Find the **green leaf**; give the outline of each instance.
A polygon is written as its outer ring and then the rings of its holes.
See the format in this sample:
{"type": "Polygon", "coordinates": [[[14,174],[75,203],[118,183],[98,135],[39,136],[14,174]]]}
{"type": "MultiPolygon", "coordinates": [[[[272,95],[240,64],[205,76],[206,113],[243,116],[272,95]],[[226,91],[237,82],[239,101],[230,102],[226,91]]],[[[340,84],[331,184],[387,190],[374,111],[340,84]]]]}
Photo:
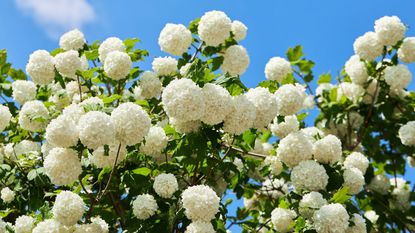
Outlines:
{"type": "Polygon", "coordinates": [[[99,56],[98,49],[92,49],[94,50],[85,51],[84,54],[88,60],[94,60],[98,59],[99,56]]]}
{"type": "Polygon", "coordinates": [[[104,104],[108,104],[113,102],[114,101],[118,99],[121,99],[122,97],[122,96],[117,94],[113,94],[113,95],[103,98],[103,100],[104,104]]]}
{"type": "Polygon", "coordinates": [[[10,68],[9,72],[8,73],[9,76],[14,80],[27,80],[27,76],[26,75],[23,71],[19,69],[20,70],[13,69],[15,68],[10,68]]]}
{"type": "Polygon", "coordinates": [[[151,172],[152,171],[148,168],[146,167],[143,167],[135,169],[132,171],[134,174],[145,176],[148,176],[151,172]]]}
{"type": "Polygon", "coordinates": [[[136,43],[140,42],[141,41],[137,38],[128,38],[124,40],[124,44],[126,47],[126,51],[129,51],[133,49],[136,43]]]}
{"type": "Polygon", "coordinates": [[[284,85],[287,84],[295,84],[296,82],[295,78],[294,78],[293,74],[289,74],[285,77],[284,77],[281,83],[284,85]]]}
{"type": "Polygon", "coordinates": [[[320,75],[318,80],[317,82],[318,84],[329,83],[331,82],[331,75],[330,73],[326,73],[321,75],[320,75]]]}
{"type": "Polygon", "coordinates": [[[5,49],[1,49],[3,50],[0,50],[0,66],[2,66],[6,63],[7,59],[7,51],[5,49]]]}
{"type": "Polygon", "coordinates": [[[58,48],[50,52],[51,56],[55,56],[60,53],[65,52],[63,51],[66,51],[61,48],[58,48]]]}
{"type": "Polygon", "coordinates": [[[341,188],[333,195],[333,196],[330,201],[330,202],[339,203],[341,204],[345,202],[351,198],[353,196],[348,195],[350,187],[345,186],[341,188]]]}
{"type": "Polygon", "coordinates": [[[305,55],[303,54],[302,50],[302,46],[301,45],[297,45],[297,46],[293,48],[289,48],[287,52],[286,53],[288,60],[292,62],[300,60],[301,57],[305,55]]]}
{"type": "Polygon", "coordinates": [[[199,25],[200,19],[201,18],[198,18],[190,22],[189,27],[188,25],[189,30],[193,33],[197,33],[198,23],[199,25]]]}

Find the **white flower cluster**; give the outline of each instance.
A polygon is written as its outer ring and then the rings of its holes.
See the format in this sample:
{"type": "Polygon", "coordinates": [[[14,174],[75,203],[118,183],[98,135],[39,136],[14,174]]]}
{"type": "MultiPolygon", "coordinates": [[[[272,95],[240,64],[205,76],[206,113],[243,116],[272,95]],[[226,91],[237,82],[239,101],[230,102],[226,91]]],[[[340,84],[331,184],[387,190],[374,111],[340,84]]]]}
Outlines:
{"type": "Polygon", "coordinates": [[[115,37],[111,37],[109,38],[108,38],[104,41],[101,44],[98,49],[99,57],[101,63],[104,63],[107,56],[110,52],[116,51],[125,52],[126,48],[126,47],[122,41],[119,38],[115,37]]]}
{"type": "Polygon", "coordinates": [[[210,222],[196,221],[192,221],[186,228],[186,229],[185,233],[215,233],[215,231],[211,223],[210,222]]]}
{"type": "Polygon", "coordinates": [[[325,190],[328,183],[329,178],[323,166],[312,160],[305,161],[301,161],[298,165],[294,167],[291,173],[291,180],[294,187],[298,192],[305,190],[308,191],[312,191],[325,190]]]}
{"type": "Polygon", "coordinates": [[[362,174],[365,174],[367,169],[369,165],[369,161],[362,153],[358,152],[352,152],[351,154],[347,156],[344,162],[345,169],[346,168],[356,168],[360,170],[362,174]]]}
{"type": "Polygon", "coordinates": [[[392,209],[396,209],[404,212],[411,208],[411,204],[410,199],[411,191],[409,186],[407,183],[407,181],[402,178],[398,177],[399,178],[391,178],[389,183],[393,186],[392,197],[389,201],[389,205],[392,209]]]}
{"type": "Polygon", "coordinates": [[[82,217],[85,211],[85,205],[82,199],[79,195],[74,193],[70,191],[61,191],[56,197],[56,199],[52,209],[53,218],[62,224],[66,226],[71,226],[76,224],[82,217]]]}
{"type": "Polygon", "coordinates": [[[186,217],[193,221],[201,221],[208,222],[214,218],[216,214],[219,210],[219,205],[220,199],[216,194],[209,186],[203,185],[195,185],[197,186],[192,186],[183,191],[181,198],[182,198],[182,204],[185,209],[185,213],[186,217]]]}
{"type": "Polygon", "coordinates": [[[57,147],[68,147],[75,146],[77,143],[79,138],[79,134],[77,126],[73,120],[65,115],[61,115],[51,121],[46,128],[45,138],[48,143],[57,147]]]}
{"type": "Polygon", "coordinates": [[[2,198],[3,202],[8,203],[12,202],[15,198],[15,194],[13,190],[12,190],[8,187],[4,187],[1,191],[1,200],[2,198]]]}
{"type": "Polygon", "coordinates": [[[246,38],[248,27],[247,29],[246,25],[241,22],[237,20],[234,20],[232,23],[231,27],[231,31],[233,35],[235,40],[238,41],[240,41],[246,38]]]}
{"type": "Polygon", "coordinates": [[[223,62],[221,66],[221,70],[225,73],[229,73],[229,74],[234,76],[237,75],[242,75],[246,70],[250,62],[250,59],[248,55],[247,51],[243,46],[239,45],[233,45],[226,49],[226,50],[223,56],[224,58],[223,62]]]}
{"type": "Polygon", "coordinates": [[[209,46],[217,46],[222,43],[228,38],[230,37],[230,33],[232,28],[232,23],[228,16],[224,12],[220,11],[209,11],[204,14],[201,18],[198,27],[198,33],[201,40],[205,42],[209,46]]]}
{"type": "Polygon", "coordinates": [[[390,88],[394,90],[400,90],[407,87],[409,84],[412,78],[412,74],[409,70],[407,66],[402,64],[399,64],[395,66],[389,66],[385,69],[384,73],[384,77],[385,81],[389,86],[390,84],[390,88]]]}
{"type": "Polygon", "coordinates": [[[105,145],[109,145],[113,143],[115,138],[115,127],[113,122],[110,116],[102,112],[96,111],[90,111],[80,117],[78,124],[79,133],[79,137],[82,143],[86,146],[91,149],[95,149],[101,146],[105,145]]]}
{"type": "Polygon", "coordinates": [[[132,66],[132,62],[130,57],[127,53],[119,51],[112,51],[107,54],[104,64],[104,70],[108,77],[114,80],[120,80],[126,78],[126,77],[129,73],[132,66]]]}
{"type": "Polygon", "coordinates": [[[43,164],[47,175],[50,179],[53,184],[58,185],[68,185],[72,183],[77,180],[82,171],[82,166],[77,154],[74,150],[64,148],[56,147],[51,149],[43,164]]]}
{"type": "Polygon", "coordinates": [[[292,210],[285,209],[281,208],[275,208],[271,213],[271,221],[277,231],[282,233],[291,231],[291,229],[293,226],[294,220],[292,220],[296,217],[296,213],[292,210]]]}
{"type": "Polygon", "coordinates": [[[385,16],[381,18],[376,20],[374,28],[379,41],[382,45],[388,45],[392,46],[394,45],[403,38],[406,30],[406,27],[397,16],[385,16]]]}
{"type": "Polygon", "coordinates": [[[273,120],[277,113],[278,109],[277,102],[272,93],[270,93],[268,89],[263,87],[258,87],[249,90],[246,94],[247,99],[253,103],[255,107],[256,116],[253,127],[256,128],[261,129],[265,127],[273,120]]]}
{"type": "Polygon", "coordinates": [[[162,51],[169,53],[173,55],[179,56],[186,52],[190,46],[192,42],[192,37],[191,33],[184,25],[180,24],[175,24],[167,23],[160,33],[158,40],[159,45],[162,51]]]}
{"type": "Polygon", "coordinates": [[[303,196],[299,203],[299,211],[300,215],[309,219],[312,218],[313,215],[315,211],[322,207],[322,206],[327,204],[327,200],[323,198],[322,194],[318,192],[312,192],[308,193],[303,196]]]}
{"type": "Polygon", "coordinates": [[[12,96],[14,100],[18,103],[22,105],[29,101],[34,100],[36,96],[36,90],[37,90],[36,86],[33,82],[24,80],[15,80],[12,84],[12,89],[13,91],[12,96]]]}
{"type": "Polygon", "coordinates": [[[33,100],[33,101],[26,102],[23,106],[20,111],[19,118],[19,124],[22,129],[28,130],[34,132],[40,131],[44,129],[46,126],[47,121],[49,117],[49,113],[47,109],[44,105],[43,102],[37,100],[33,100]]]}
{"type": "Polygon", "coordinates": [[[304,88],[300,85],[286,84],[287,85],[283,85],[275,92],[275,96],[277,101],[278,110],[278,114],[283,116],[292,115],[296,113],[303,108],[306,96],[304,88]]]}
{"type": "Polygon", "coordinates": [[[283,170],[283,166],[282,163],[278,157],[279,156],[267,156],[264,161],[263,164],[267,166],[268,165],[272,175],[273,174],[275,176],[279,175],[283,170]]]}
{"type": "Polygon", "coordinates": [[[226,89],[219,85],[208,83],[203,86],[202,91],[204,101],[205,105],[205,110],[201,120],[205,123],[210,125],[214,125],[222,122],[229,113],[230,115],[232,104],[232,97],[226,89]]]}
{"type": "Polygon", "coordinates": [[[37,224],[35,228],[33,229],[32,233],[68,233],[70,232],[68,228],[67,228],[59,222],[53,219],[47,219],[37,224]]]}
{"type": "Polygon", "coordinates": [[[7,106],[1,105],[0,108],[0,130],[1,132],[9,125],[12,115],[10,112],[9,108],[7,106]]]}
{"type": "Polygon", "coordinates": [[[23,215],[16,218],[14,226],[14,229],[15,233],[31,233],[35,225],[36,220],[33,217],[25,215],[23,215]]]}
{"type": "Polygon", "coordinates": [[[346,233],[365,233],[367,232],[366,225],[366,220],[360,215],[355,213],[352,218],[351,220],[354,224],[353,226],[349,226],[347,230],[346,229],[346,233]]]}
{"type": "Polygon", "coordinates": [[[137,88],[139,88],[140,96],[141,96],[146,99],[150,99],[159,96],[161,92],[162,86],[162,84],[159,79],[156,73],[149,71],[145,71],[141,76],[139,86],[138,85],[134,91],[135,93],[137,88]]]}
{"type": "Polygon", "coordinates": [[[404,39],[402,44],[397,53],[400,60],[406,63],[410,63],[415,62],[415,37],[408,37],[404,39]]]}
{"type": "Polygon", "coordinates": [[[168,143],[168,138],[165,133],[164,129],[158,126],[152,126],[145,137],[145,143],[140,147],[140,151],[147,155],[158,157],[161,153],[166,147],[168,143]]]}
{"type": "Polygon", "coordinates": [[[371,61],[382,54],[383,48],[383,46],[374,32],[366,32],[365,34],[361,36],[356,39],[353,45],[355,53],[361,58],[365,60],[371,61]]]}
{"type": "Polygon", "coordinates": [[[233,96],[232,103],[231,114],[229,114],[224,120],[223,130],[228,133],[233,134],[240,134],[252,127],[256,118],[256,108],[254,104],[250,100],[249,102],[248,98],[244,95],[233,96]]]}
{"type": "Polygon", "coordinates": [[[178,183],[176,177],[172,174],[166,174],[162,173],[156,177],[153,184],[153,188],[158,195],[164,198],[171,198],[174,193],[178,190],[178,183]]]}
{"type": "Polygon", "coordinates": [[[363,174],[359,169],[352,167],[353,168],[349,168],[345,169],[343,174],[344,182],[343,186],[348,187],[349,187],[349,194],[353,194],[352,195],[356,194],[360,192],[365,182],[363,174]]]}
{"type": "Polygon", "coordinates": [[[77,29],[75,29],[65,33],[60,37],[59,44],[62,49],[67,50],[78,50],[82,48],[86,41],[82,32],[77,29]]]}
{"type": "Polygon", "coordinates": [[[346,209],[340,204],[336,203],[334,204],[330,204],[322,206],[319,210],[315,211],[313,216],[314,226],[317,232],[320,233],[344,232],[345,232],[348,227],[349,223],[349,216],[346,209]]]}
{"type": "Polygon", "coordinates": [[[55,75],[55,70],[54,66],[53,57],[47,51],[43,50],[36,50],[29,56],[29,60],[26,66],[26,71],[28,75],[32,78],[33,82],[40,85],[45,84],[49,84],[53,82],[55,75]]]}
{"type": "Polygon", "coordinates": [[[82,64],[81,60],[80,60],[78,51],[73,50],[69,50],[58,54],[54,57],[54,61],[55,67],[60,74],[65,77],[73,79],[76,79],[76,72],[77,70],[81,70],[82,64]]]}
{"type": "Polygon", "coordinates": [[[89,159],[92,164],[99,168],[108,167],[113,167],[115,163],[115,165],[117,165],[123,161],[126,157],[127,153],[126,147],[122,145],[118,144],[114,144],[109,146],[109,150],[107,156],[105,153],[105,149],[103,146],[99,147],[93,151],[92,155],[89,156],[89,159]]]}
{"type": "Polygon", "coordinates": [[[367,72],[366,64],[362,61],[361,61],[359,56],[358,55],[354,55],[350,57],[350,59],[346,62],[345,66],[345,70],[348,75],[349,75],[352,82],[358,85],[362,85],[366,83],[369,76],[367,72]]]}
{"type": "Polygon", "coordinates": [[[152,63],[152,69],[160,76],[169,75],[173,73],[177,72],[177,68],[178,62],[177,60],[171,57],[158,57],[154,59],[152,63]]]}
{"type": "Polygon", "coordinates": [[[284,162],[287,166],[292,167],[296,166],[302,161],[308,160],[312,158],[312,145],[307,136],[301,131],[291,133],[282,139],[279,144],[277,149],[277,153],[282,162],[284,162]]]}
{"type": "Polygon", "coordinates": [[[389,189],[390,189],[391,185],[387,176],[383,174],[377,174],[379,175],[375,175],[367,186],[368,189],[379,193],[383,195],[387,194],[389,189]]]}
{"type": "Polygon", "coordinates": [[[147,219],[154,215],[158,209],[158,206],[156,201],[152,195],[148,194],[144,194],[142,195],[138,195],[135,199],[132,204],[133,206],[133,212],[134,214],[138,219],[143,220],[147,219]]]}
{"type": "Polygon", "coordinates": [[[265,74],[266,78],[270,80],[274,80],[278,82],[281,82],[287,75],[292,73],[292,68],[290,62],[289,63],[286,59],[279,57],[272,57],[268,62],[265,67],[265,74]]]}
{"type": "Polygon", "coordinates": [[[361,86],[354,83],[344,82],[343,82],[339,84],[337,88],[337,100],[340,101],[343,96],[355,103],[357,103],[359,99],[365,92],[364,88],[361,86]]]}
{"type": "Polygon", "coordinates": [[[274,123],[269,125],[269,128],[274,135],[281,139],[285,137],[291,133],[295,132],[299,130],[299,123],[296,115],[289,115],[284,117],[284,122],[282,122],[278,123],[278,118],[276,117],[273,122],[274,123]]]}
{"type": "Polygon", "coordinates": [[[342,158],[342,145],[340,139],[333,135],[327,135],[327,136],[317,141],[313,144],[313,151],[314,159],[321,163],[332,164],[337,162],[341,160],[342,158]]]}

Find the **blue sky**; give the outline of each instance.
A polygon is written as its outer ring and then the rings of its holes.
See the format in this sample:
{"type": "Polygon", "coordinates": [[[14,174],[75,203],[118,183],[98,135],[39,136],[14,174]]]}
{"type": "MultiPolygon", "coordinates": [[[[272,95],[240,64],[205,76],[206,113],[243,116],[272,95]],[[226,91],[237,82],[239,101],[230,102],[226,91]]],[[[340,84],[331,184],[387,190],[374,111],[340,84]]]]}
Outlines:
{"type": "MultiPolygon", "coordinates": [[[[154,0],[148,1],[72,0],[0,0],[0,29],[0,48],[8,48],[9,59],[16,67],[24,68],[30,53],[37,49],[51,50],[58,47],[57,37],[60,33],[75,26],[80,27],[85,34],[88,41],[101,40],[111,36],[117,36],[123,39],[130,37],[138,37],[143,41],[139,46],[150,50],[150,57],[141,67],[149,70],[152,57],[166,55],[160,51],[157,40],[160,31],[166,23],[182,23],[186,25],[193,19],[201,16],[204,12],[215,9],[225,11],[231,19],[243,21],[249,28],[247,38],[240,43],[249,51],[251,63],[247,72],[241,78],[248,86],[252,87],[264,78],[263,67],[271,56],[283,56],[287,48],[299,44],[303,45],[307,57],[317,62],[313,73],[320,74],[329,71],[335,73],[339,72],[344,63],[353,53],[353,43],[355,38],[372,29],[376,19],[386,15],[398,15],[409,28],[406,36],[415,36],[415,0],[397,1],[380,0],[376,1],[349,0],[299,1],[162,1],[154,0]],[[55,5],[51,6],[52,1],[55,5]]],[[[406,178],[415,176],[413,168],[406,178]]],[[[410,68],[415,74],[415,65],[411,64],[410,68]]],[[[410,87],[413,91],[414,81],[410,87]]]]}

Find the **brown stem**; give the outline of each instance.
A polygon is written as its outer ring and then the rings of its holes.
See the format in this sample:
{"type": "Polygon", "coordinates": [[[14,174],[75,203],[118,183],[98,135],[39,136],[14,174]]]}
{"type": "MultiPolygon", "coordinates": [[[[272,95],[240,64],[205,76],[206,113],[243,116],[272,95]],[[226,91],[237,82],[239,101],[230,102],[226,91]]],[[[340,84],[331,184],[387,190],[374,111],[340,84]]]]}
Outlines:
{"type": "Polygon", "coordinates": [[[77,77],[78,87],[79,88],[80,102],[82,102],[82,90],[80,80],[79,75],[75,76],[77,77]]]}
{"type": "Polygon", "coordinates": [[[268,156],[265,155],[253,152],[248,152],[243,150],[239,148],[233,147],[224,143],[223,142],[222,146],[227,148],[231,148],[231,150],[234,150],[239,152],[243,154],[249,155],[260,158],[264,159],[268,156]]]}
{"type": "Polygon", "coordinates": [[[117,154],[112,168],[111,172],[105,187],[100,196],[98,193],[96,201],[99,202],[99,201],[105,194],[111,182],[114,172],[115,172],[118,159],[121,147],[121,143],[120,143],[117,150],[117,154]]]}

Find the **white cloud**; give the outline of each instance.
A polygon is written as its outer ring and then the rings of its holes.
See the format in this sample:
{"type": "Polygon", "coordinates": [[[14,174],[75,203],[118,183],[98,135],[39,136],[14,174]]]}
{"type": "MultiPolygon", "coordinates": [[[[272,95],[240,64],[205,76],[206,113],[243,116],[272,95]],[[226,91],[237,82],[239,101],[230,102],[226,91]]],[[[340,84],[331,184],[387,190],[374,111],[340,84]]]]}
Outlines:
{"type": "Polygon", "coordinates": [[[60,34],[74,28],[82,28],[83,25],[94,21],[96,17],[96,14],[92,6],[85,0],[15,0],[17,5],[24,13],[34,17],[35,21],[42,27],[51,38],[58,38],[60,34]]]}

